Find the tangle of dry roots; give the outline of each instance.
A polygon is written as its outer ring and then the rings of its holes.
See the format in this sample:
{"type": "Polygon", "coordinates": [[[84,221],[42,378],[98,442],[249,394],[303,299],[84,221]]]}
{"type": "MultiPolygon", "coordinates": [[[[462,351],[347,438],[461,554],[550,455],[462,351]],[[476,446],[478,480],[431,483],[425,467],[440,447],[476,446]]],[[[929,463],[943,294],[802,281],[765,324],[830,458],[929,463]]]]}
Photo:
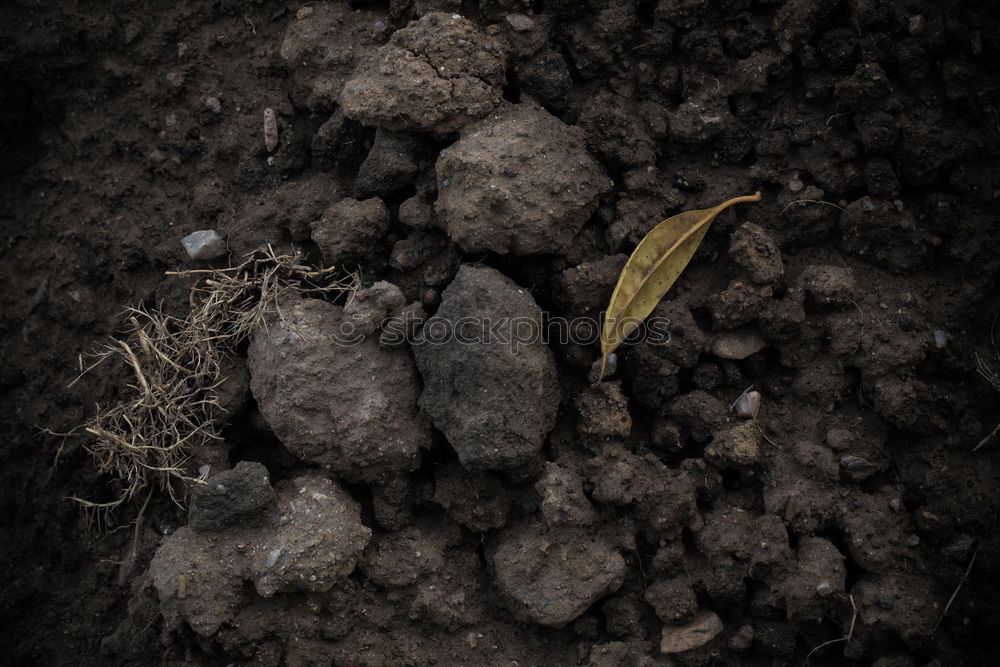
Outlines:
{"type": "Polygon", "coordinates": [[[166,275],[202,277],[190,292],[190,313],[183,319],[140,307],[127,309],[125,333],[94,352],[94,361],[81,375],[112,359],[124,362],[131,376],[122,399],[112,406],[97,406],[96,414],[85,424],[85,431],[94,438],[86,447],[102,473],[110,474],[121,488],[115,499],[104,503],[73,498],[91,511],[106,512],[128,502],[145,489],[164,491],[175,503],[182,504],[192,478],[183,466],[195,448],[220,439],[219,420],[223,411],[217,400],[217,388],[226,378],[221,375],[222,361],[272,315],[280,316],[279,302],[290,295],[332,295],[357,289],[356,277],[338,277],[332,267],[317,270],[299,263],[299,256],[277,255],[270,246],[249,254],[244,262],[232,268],[171,272],[166,275]]]}

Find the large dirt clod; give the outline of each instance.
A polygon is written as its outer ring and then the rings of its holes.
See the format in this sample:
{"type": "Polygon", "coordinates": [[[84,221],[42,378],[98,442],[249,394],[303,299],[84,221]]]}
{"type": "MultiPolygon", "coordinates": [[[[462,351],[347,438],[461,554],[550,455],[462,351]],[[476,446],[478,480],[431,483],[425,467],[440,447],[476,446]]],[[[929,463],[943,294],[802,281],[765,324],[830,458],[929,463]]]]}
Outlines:
{"type": "Polygon", "coordinates": [[[517,525],[506,530],[501,536],[492,556],[498,588],[509,600],[514,610],[543,625],[560,628],[573,621],[598,599],[617,590],[622,582],[626,569],[624,560],[613,547],[591,531],[566,527],[547,529],[540,523],[517,525]]]}
{"type": "Polygon", "coordinates": [[[424,15],[417,21],[393,34],[389,41],[358,69],[344,87],[339,101],[348,116],[364,123],[395,131],[406,130],[447,132],[457,129],[471,120],[480,118],[492,111],[501,100],[501,89],[505,81],[505,57],[498,41],[482,33],[468,20],[456,14],[436,12],[424,15]]]}
{"type": "Polygon", "coordinates": [[[596,208],[599,197],[611,188],[611,182],[584,147],[581,131],[566,124],[534,104],[522,103],[508,108],[464,130],[460,140],[441,153],[436,166],[438,191],[436,208],[441,224],[456,243],[467,252],[486,251],[519,255],[543,253],[567,254],[568,247],[596,208]]]}
{"type": "Polygon", "coordinates": [[[425,386],[419,404],[437,428],[444,433],[463,466],[470,470],[515,468],[531,460],[539,451],[549,430],[554,426],[560,394],[552,353],[541,340],[541,312],[528,292],[495,270],[487,267],[464,265],[444,293],[437,314],[425,323],[421,340],[414,345],[414,354],[425,386]]]}
{"type": "Polygon", "coordinates": [[[255,334],[248,353],[252,391],[263,416],[284,445],[301,460],[321,465],[332,474],[345,479],[375,481],[394,472],[411,470],[419,464],[420,450],[430,445],[430,432],[425,419],[417,409],[417,373],[407,348],[383,349],[371,335],[361,339],[353,324],[343,316],[342,308],[314,299],[305,299],[282,305],[280,316],[255,334]]]}

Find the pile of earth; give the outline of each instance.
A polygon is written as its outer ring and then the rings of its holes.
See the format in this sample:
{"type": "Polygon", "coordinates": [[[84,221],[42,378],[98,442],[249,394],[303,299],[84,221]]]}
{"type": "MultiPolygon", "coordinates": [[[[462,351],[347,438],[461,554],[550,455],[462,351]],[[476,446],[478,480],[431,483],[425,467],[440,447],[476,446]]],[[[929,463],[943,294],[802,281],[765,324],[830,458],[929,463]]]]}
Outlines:
{"type": "Polygon", "coordinates": [[[37,4],[21,0],[0,9],[2,219],[8,259],[2,269],[3,558],[8,567],[0,611],[13,664],[550,665],[870,664],[880,667],[992,664],[998,647],[1000,543],[997,532],[1000,268],[1000,147],[998,14],[980,3],[876,0],[528,0],[253,3],[182,0],[167,7],[37,4]],[[60,436],[123,394],[127,368],[103,368],[76,381],[81,354],[118,328],[126,304],[186,312],[189,282],[163,274],[179,267],[218,268],[263,245],[363,275],[362,288],[345,299],[289,298],[232,362],[222,400],[230,410],[220,443],[190,451],[189,472],[203,477],[183,509],[156,495],[95,525],[67,497],[113,499],[114,482],[96,473],[80,435],[60,436]],[[669,336],[620,348],[616,373],[593,386],[587,375],[598,354],[592,334],[630,250],[659,220],[760,190],[764,199],[719,216],[689,268],[654,313],[669,336]],[[204,228],[227,239],[228,256],[200,264],[187,257],[179,239],[204,228]]]}

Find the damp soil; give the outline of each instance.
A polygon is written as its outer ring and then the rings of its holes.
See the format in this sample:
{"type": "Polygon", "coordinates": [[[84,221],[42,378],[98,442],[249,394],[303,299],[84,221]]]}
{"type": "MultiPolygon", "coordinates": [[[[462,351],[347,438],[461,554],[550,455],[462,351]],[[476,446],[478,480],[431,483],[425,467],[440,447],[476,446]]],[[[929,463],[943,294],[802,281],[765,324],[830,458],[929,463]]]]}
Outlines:
{"type": "Polygon", "coordinates": [[[1000,19],[990,3],[912,0],[545,0],[314,2],[39,3],[19,0],[0,7],[0,213],[4,260],[0,269],[0,489],[3,651],[9,664],[496,665],[992,665],[1000,655],[1000,467],[1000,82],[1000,19]],[[87,352],[122,330],[122,311],[137,304],[183,315],[190,282],[164,274],[182,268],[220,267],[265,244],[364,276],[357,300],[289,304],[311,334],[259,335],[233,359],[227,397],[231,410],[220,445],[190,454],[209,479],[182,508],[160,494],[145,496],[97,520],[72,499],[112,500],[117,483],[97,471],[79,427],[102,405],[128,397],[126,369],[107,366],[76,380],[87,352]],[[577,327],[603,310],[628,252],[662,218],[757,190],[764,198],[720,215],[687,271],[655,313],[670,335],[622,347],[614,374],[595,387],[587,379],[597,346],[566,335],[510,347],[388,345],[384,317],[410,315],[415,330],[484,315],[577,327]],[[189,260],[179,239],[200,228],[225,235],[230,254],[207,265],[189,260]],[[347,352],[328,343],[336,322],[361,321],[363,343],[347,352]]]}

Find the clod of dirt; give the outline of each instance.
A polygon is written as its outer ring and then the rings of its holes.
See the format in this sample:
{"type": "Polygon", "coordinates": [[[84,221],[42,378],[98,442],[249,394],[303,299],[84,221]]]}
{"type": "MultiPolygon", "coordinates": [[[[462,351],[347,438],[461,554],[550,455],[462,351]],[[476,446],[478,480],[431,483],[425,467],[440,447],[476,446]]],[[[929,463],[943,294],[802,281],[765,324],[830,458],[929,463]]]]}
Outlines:
{"type": "Polygon", "coordinates": [[[376,133],[374,142],[358,171],[354,184],[354,195],[361,198],[390,194],[404,188],[415,180],[419,168],[417,157],[420,145],[414,137],[379,129],[376,133]]]}
{"type": "Polygon", "coordinates": [[[703,646],[712,640],[721,633],[724,627],[722,621],[718,615],[711,611],[701,611],[687,624],[680,626],[664,626],[662,633],[660,648],[661,653],[668,654],[683,653],[703,646]]]}
{"type": "Polygon", "coordinates": [[[541,341],[541,312],[528,291],[490,267],[464,265],[444,292],[438,312],[424,324],[421,340],[412,348],[425,385],[419,405],[455,449],[463,466],[470,470],[515,468],[534,459],[554,424],[560,396],[554,359],[549,348],[541,341]]]}
{"type": "Polygon", "coordinates": [[[496,574],[496,584],[515,612],[525,615],[539,624],[555,627],[562,627],[574,620],[599,598],[618,590],[626,573],[626,562],[605,539],[589,530],[569,527],[547,528],[542,523],[528,522],[506,529],[501,535],[490,559],[496,574]]]}
{"type": "Polygon", "coordinates": [[[373,337],[361,338],[338,306],[314,299],[305,299],[281,305],[281,316],[254,334],[248,353],[252,392],[265,419],[288,450],[303,460],[322,465],[334,475],[354,480],[375,481],[393,472],[412,470],[419,464],[420,449],[430,446],[430,430],[417,408],[418,380],[413,362],[406,348],[382,349],[373,337]]]}
{"type": "Polygon", "coordinates": [[[929,252],[926,234],[919,227],[916,218],[892,202],[865,197],[854,202],[843,211],[840,222],[843,248],[850,253],[891,270],[907,270],[922,265],[929,252]]]}
{"type": "Polygon", "coordinates": [[[851,588],[857,604],[859,617],[869,626],[879,626],[892,631],[914,647],[925,645],[941,616],[942,611],[935,601],[943,599],[942,594],[928,577],[890,571],[880,576],[864,576],[851,588]]]}
{"type": "Polygon", "coordinates": [[[198,230],[182,238],[181,242],[189,257],[196,261],[207,261],[221,257],[227,254],[228,248],[225,240],[214,230],[198,230]]]}
{"type": "Polygon", "coordinates": [[[758,516],[738,508],[721,507],[704,516],[704,526],[694,534],[695,544],[700,552],[710,561],[713,568],[724,568],[730,565],[737,565],[743,572],[737,575],[738,585],[742,586],[742,577],[748,573],[757,580],[768,580],[772,574],[781,573],[792,556],[785,527],[780,517],[769,513],[758,516]]]}
{"type": "Polygon", "coordinates": [[[713,396],[701,390],[695,390],[674,400],[670,407],[670,415],[680,423],[688,428],[693,438],[697,441],[705,441],[723,425],[726,421],[727,410],[721,402],[713,396]]]}
{"type": "Polygon", "coordinates": [[[690,581],[687,577],[682,577],[667,579],[660,579],[652,583],[645,591],[645,599],[654,609],[658,618],[667,623],[677,624],[691,621],[698,610],[698,602],[690,581]]]}
{"type": "Polygon", "coordinates": [[[317,477],[306,477],[279,485],[276,505],[271,508],[259,527],[237,525],[212,533],[196,532],[190,527],[183,527],[165,539],[150,564],[148,576],[156,590],[167,628],[177,628],[183,620],[197,633],[208,637],[233,618],[241,599],[244,581],[252,581],[260,595],[268,597],[277,592],[327,591],[338,581],[350,574],[371,536],[371,531],[361,523],[359,505],[333,481],[317,477]]]}
{"type": "Polygon", "coordinates": [[[574,404],[580,415],[577,429],[583,442],[593,446],[608,440],[623,440],[629,436],[632,426],[632,420],[628,410],[628,401],[622,390],[620,382],[604,382],[588,388],[575,398],[574,404]]]}
{"type": "Polygon", "coordinates": [[[625,254],[617,254],[594,261],[584,263],[564,270],[557,279],[557,288],[560,302],[565,308],[567,313],[578,315],[592,314],[606,307],[618,278],[628,258],[625,254]]]}
{"type": "Polygon", "coordinates": [[[509,490],[500,477],[489,472],[469,472],[456,462],[435,468],[435,485],[433,501],[445,509],[453,520],[472,531],[482,533],[505,526],[512,502],[509,490]]]}
{"type": "Polygon", "coordinates": [[[386,281],[379,281],[366,288],[357,290],[343,309],[343,316],[345,321],[349,321],[354,335],[369,336],[378,330],[387,317],[396,313],[405,306],[406,300],[401,290],[395,285],[386,281]]]}
{"type": "Polygon", "coordinates": [[[327,264],[340,267],[363,260],[371,253],[372,247],[389,229],[389,212],[380,198],[376,197],[361,201],[351,198],[345,198],[328,207],[320,219],[311,223],[313,239],[319,247],[327,264]]]}
{"type": "Polygon", "coordinates": [[[818,304],[845,307],[852,305],[856,284],[853,272],[850,268],[831,265],[811,265],[806,267],[798,277],[798,283],[818,304]]]}
{"type": "Polygon", "coordinates": [[[529,59],[518,63],[515,70],[522,90],[536,99],[548,108],[558,111],[565,107],[565,99],[572,86],[572,79],[565,59],[560,53],[547,48],[542,50],[529,59]]]}
{"type": "Polygon", "coordinates": [[[535,487],[542,499],[540,510],[545,521],[550,526],[583,526],[593,524],[598,519],[594,508],[585,494],[580,476],[572,468],[549,462],[545,466],[544,473],[536,483],[535,487]]]}
{"type": "Polygon", "coordinates": [[[393,34],[388,43],[362,64],[343,88],[339,101],[347,115],[364,123],[395,131],[404,130],[448,132],[491,112],[500,101],[505,78],[505,56],[497,40],[482,33],[467,19],[448,13],[430,13],[393,34]]]}
{"type": "Polygon", "coordinates": [[[356,63],[357,55],[366,52],[381,41],[386,25],[374,12],[354,10],[348,2],[334,1],[310,6],[311,11],[298,13],[295,19],[290,22],[280,49],[280,55],[293,73],[293,96],[312,109],[332,109],[356,63]]]}
{"type": "Polygon", "coordinates": [[[796,552],[797,562],[789,577],[782,582],[781,589],[784,598],[788,620],[808,622],[818,620],[845,595],[846,569],[844,563],[844,555],[829,541],[820,537],[810,536],[802,538],[796,552]]]}
{"type": "Polygon", "coordinates": [[[784,270],[781,253],[772,237],[762,228],[752,223],[746,222],[732,234],[728,252],[733,261],[747,271],[753,281],[760,284],[771,284],[779,280],[783,275],[784,270]]]}
{"type": "Polygon", "coordinates": [[[711,462],[723,468],[729,467],[736,468],[755,465],[760,458],[761,453],[760,446],[759,427],[752,421],[746,421],[740,424],[729,428],[716,434],[711,443],[705,448],[705,456],[711,462]]]}
{"type": "Polygon", "coordinates": [[[359,565],[360,570],[376,585],[384,587],[402,587],[410,585],[427,576],[443,569],[445,565],[445,536],[442,531],[428,531],[419,527],[411,526],[395,532],[376,535],[366,549],[359,565]]]}
{"type": "Polygon", "coordinates": [[[486,251],[517,254],[551,253],[565,255],[577,234],[597,207],[598,197],[610,190],[612,183],[585,149],[581,130],[566,124],[534,104],[524,103],[510,106],[498,114],[465,129],[460,140],[441,153],[436,165],[438,194],[436,208],[441,224],[453,240],[467,252],[486,251]]]}
{"type": "Polygon", "coordinates": [[[657,539],[665,533],[676,534],[689,525],[695,513],[695,482],[688,470],[670,470],[653,454],[637,456],[620,447],[608,447],[601,458],[595,459],[587,473],[588,480],[593,487],[592,496],[598,502],[620,506],[634,505],[636,518],[641,521],[646,532],[657,539]]]}
{"type": "Polygon", "coordinates": [[[196,531],[203,532],[220,530],[239,523],[260,519],[260,512],[274,501],[274,494],[266,467],[259,463],[243,461],[230,470],[223,471],[213,476],[204,483],[195,485],[191,493],[189,515],[189,526],[196,531]]]}

